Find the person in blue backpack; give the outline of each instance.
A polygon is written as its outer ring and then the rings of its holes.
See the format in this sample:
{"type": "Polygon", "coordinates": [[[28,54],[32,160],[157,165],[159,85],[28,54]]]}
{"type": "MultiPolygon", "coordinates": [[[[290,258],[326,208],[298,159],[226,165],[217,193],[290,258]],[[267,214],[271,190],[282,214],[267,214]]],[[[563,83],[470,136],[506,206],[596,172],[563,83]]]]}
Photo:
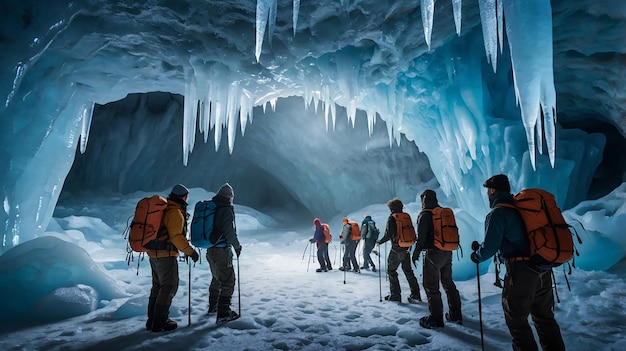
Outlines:
{"type": "Polygon", "coordinates": [[[207,249],[206,256],[213,277],[209,287],[209,314],[217,313],[216,323],[224,323],[239,318],[238,312],[232,311],[230,307],[235,284],[235,274],[233,266],[233,259],[231,247],[233,247],[238,258],[242,248],[238,239],[236,230],[234,209],[232,205],[234,198],[234,192],[232,187],[227,182],[219,189],[217,193],[212,199],[217,206],[214,219],[213,229],[210,236],[210,239],[214,246],[207,249]]]}
{"type": "Polygon", "coordinates": [[[371,216],[367,215],[362,222],[361,229],[361,238],[364,242],[363,255],[363,265],[359,268],[362,269],[368,270],[370,265],[372,272],[376,272],[376,268],[374,262],[371,258],[370,254],[375,246],[378,239],[380,233],[378,228],[376,227],[376,223],[372,220],[371,216]]]}

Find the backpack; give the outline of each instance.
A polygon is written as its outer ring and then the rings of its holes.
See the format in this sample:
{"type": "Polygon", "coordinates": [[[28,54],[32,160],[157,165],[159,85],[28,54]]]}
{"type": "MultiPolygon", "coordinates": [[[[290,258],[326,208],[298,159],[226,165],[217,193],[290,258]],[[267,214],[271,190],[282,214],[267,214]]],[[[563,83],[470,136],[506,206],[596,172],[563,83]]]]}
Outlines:
{"type": "Polygon", "coordinates": [[[197,202],[194,208],[194,213],[191,224],[191,244],[196,247],[203,248],[209,248],[214,246],[216,244],[211,242],[210,237],[214,227],[214,220],[217,207],[214,201],[206,200],[208,201],[201,201],[197,202]]]}
{"type": "MultiPolygon", "coordinates": [[[[552,194],[544,190],[535,188],[529,188],[521,191],[514,196],[514,204],[500,203],[497,206],[507,207],[516,209],[520,214],[525,226],[526,231],[530,242],[530,261],[537,264],[558,266],[572,259],[574,256],[575,249],[573,239],[573,234],[570,230],[571,226],[567,224],[552,194]]],[[[577,241],[582,242],[579,237],[577,241]]]]}
{"type": "Polygon", "coordinates": [[[368,224],[368,231],[367,238],[370,239],[378,240],[380,234],[380,230],[378,229],[373,221],[370,221],[368,224]]]}
{"type": "Polygon", "coordinates": [[[130,229],[128,237],[128,242],[131,249],[136,252],[147,252],[150,248],[150,243],[157,239],[162,222],[163,216],[167,206],[167,201],[163,196],[155,195],[150,197],[146,197],[142,199],[137,203],[134,216],[130,225],[130,229]]]}
{"type": "Polygon", "coordinates": [[[348,223],[350,224],[351,228],[351,232],[350,239],[354,241],[356,241],[360,240],[361,235],[360,234],[360,228],[358,223],[353,221],[349,221],[348,223]]]}
{"type": "Polygon", "coordinates": [[[391,215],[395,218],[397,227],[396,244],[400,247],[411,247],[416,241],[416,235],[415,231],[410,215],[407,213],[402,212],[400,213],[394,213],[391,215]]]}
{"type": "Polygon", "coordinates": [[[454,213],[450,208],[437,207],[433,209],[426,209],[423,211],[428,211],[432,213],[432,219],[434,231],[433,232],[433,245],[437,248],[443,251],[452,251],[458,249],[460,244],[459,237],[458,228],[456,224],[454,213]]]}
{"type": "Polygon", "coordinates": [[[329,225],[325,223],[322,223],[323,231],[325,238],[325,243],[330,243],[332,240],[332,236],[330,230],[329,225]]]}

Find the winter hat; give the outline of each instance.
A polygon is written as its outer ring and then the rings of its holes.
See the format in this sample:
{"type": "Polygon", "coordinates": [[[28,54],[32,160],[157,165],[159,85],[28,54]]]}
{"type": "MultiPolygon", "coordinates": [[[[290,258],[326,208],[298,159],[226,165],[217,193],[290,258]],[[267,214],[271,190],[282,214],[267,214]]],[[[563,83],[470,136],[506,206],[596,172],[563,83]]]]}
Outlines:
{"type": "Polygon", "coordinates": [[[349,221],[347,217],[345,217],[342,219],[342,223],[344,224],[347,224],[349,221]]]}
{"type": "Polygon", "coordinates": [[[509,192],[510,192],[510,185],[509,180],[507,176],[503,174],[500,174],[493,176],[485,181],[483,185],[484,187],[489,188],[495,189],[496,191],[509,192]]]}
{"type": "Polygon", "coordinates": [[[218,190],[217,195],[220,196],[227,198],[235,197],[234,196],[234,192],[232,187],[227,183],[226,183],[218,190]]]}
{"type": "Polygon", "coordinates": [[[314,225],[319,226],[321,225],[321,222],[319,218],[315,218],[314,221],[314,225]]]}
{"type": "Polygon", "coordinates": [[[175,195],[176,196],[182,197],[188,194],[189,192],[189,190],[182,184],[176,184],[172,189],[171,194],[175,195]]]}

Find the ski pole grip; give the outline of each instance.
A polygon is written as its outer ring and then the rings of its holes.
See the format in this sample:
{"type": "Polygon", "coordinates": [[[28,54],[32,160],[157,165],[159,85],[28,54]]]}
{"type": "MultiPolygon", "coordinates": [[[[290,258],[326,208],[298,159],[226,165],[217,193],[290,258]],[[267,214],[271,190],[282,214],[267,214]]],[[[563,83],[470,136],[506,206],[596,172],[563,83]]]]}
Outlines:
{"type": "Polygon", "coordinates": [[[477,251],[480,247],[480,245],[477,241],[473,241],[471,245],[471,247],[473,251],[477,251]]]}

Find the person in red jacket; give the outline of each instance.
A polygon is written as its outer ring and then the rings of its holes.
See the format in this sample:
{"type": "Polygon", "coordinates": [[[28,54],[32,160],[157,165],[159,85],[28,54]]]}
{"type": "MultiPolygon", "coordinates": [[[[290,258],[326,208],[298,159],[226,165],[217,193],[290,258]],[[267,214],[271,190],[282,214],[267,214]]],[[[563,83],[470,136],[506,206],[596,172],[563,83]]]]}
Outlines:
{"type": "Polygon", "coordinates": [[[149,258],[152,274],[152,284],[148,304],[148,319],[146,325],[146,329],[156,332],[169,331],[177,328],[177,323],[168,318],[170,306],[179,286],[178,251],[182,251],[195,262],[199,259],[199,255],[190,244],[186,237],[188,215],[187,210],[188,189],[183,184],[176,184],[167,199],[168,204],[164,214],[161,227],[153,250],[147,252],[149,258]]]}

